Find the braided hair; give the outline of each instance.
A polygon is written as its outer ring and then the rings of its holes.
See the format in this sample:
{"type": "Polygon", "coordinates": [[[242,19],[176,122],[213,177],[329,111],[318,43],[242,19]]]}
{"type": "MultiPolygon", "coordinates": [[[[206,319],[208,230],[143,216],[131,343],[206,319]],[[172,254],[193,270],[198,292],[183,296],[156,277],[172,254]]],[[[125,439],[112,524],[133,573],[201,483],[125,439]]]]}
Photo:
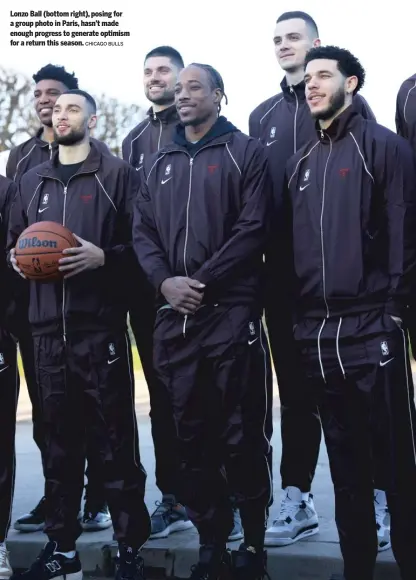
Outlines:
{"type": "MultiPolygon", "coordinates": [[[[226,105],[228,105],[228,98],[225,93],[224,82],[219,72],[214,68],[211,65],[198,63],[193,63],[189,66],[197,67],[205,71],[209,78],[212,91],[218,89],[221,91],[222,95],[221,99],[224,97],[226,105]]],[[[221,112],[221,101],[218,105],[218,117],[221,112]]]]}

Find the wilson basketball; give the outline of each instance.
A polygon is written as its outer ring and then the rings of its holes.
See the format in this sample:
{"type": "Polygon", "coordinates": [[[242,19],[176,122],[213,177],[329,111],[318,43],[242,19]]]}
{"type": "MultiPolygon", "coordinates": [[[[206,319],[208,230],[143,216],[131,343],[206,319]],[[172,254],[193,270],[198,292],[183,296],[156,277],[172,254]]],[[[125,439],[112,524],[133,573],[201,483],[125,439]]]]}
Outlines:
{"type": "Polygon", "coordinates": [[[16,245],[16,260],[19,267],[23,274],[30,280],[35,280],[44,282],[61,280],[62,275],[59,271],[59,265],[58,261],[63,257],[62,251],[65,249],[78,246],[78,243],[70,231],[65,227],[58,223],[49,221],[34,223],[26,229],[20,236],[16,245]]]}

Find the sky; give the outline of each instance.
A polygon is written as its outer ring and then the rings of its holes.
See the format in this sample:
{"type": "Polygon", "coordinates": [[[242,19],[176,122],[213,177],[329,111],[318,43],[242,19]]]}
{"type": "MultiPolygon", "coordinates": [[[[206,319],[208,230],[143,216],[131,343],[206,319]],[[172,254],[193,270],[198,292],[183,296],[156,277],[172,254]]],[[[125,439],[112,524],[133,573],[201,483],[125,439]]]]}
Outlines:
{"type": "Polygon", "coordinates": [[[244,132],[248,132],[248,116],[255,106],[278,92],[283,75],[275,59],[272,39],[275,21],[280,14],[288,10],[302,10],[311,14],[318,24],[321,39],[324,44],[335,44],[349,49],[360,59],[367,72],[366,83],[362,91],[380,123],[394,130],[395,103],[398,89],[403,81],[416,72],[414,25],[416,18],[416,4],[399,0],[382,5],[374,0],[350,0],[342,4],[325,0],[287,1],[256,0],[243,9],[241,1],[229,0],[213,3],[177,3],[170,0],[133,2],[129,0],[84,0],[82,7],[91,11],[123,11],[119,30],[129,30],[132,36],[114,40],[124,42],[124,47],[11,47],[9,38],[10,24],[10,11],[51,10],[71,11],[78,8],[74,3],[31,0],[2,0],[0,11],[0,65],[31,75],[48,62],[63,65],[71,72],[75,71],[81,87],[96,95],[104,93],[126,103],[136,103],[146,110],[149,105],[143,94],[142,73],[144,55],[157,45],[168,44],[180,51],[186,64],[193,61],[211,64],[221,72],[230,104],[223,107],[223,113],[244,132]],[[196,5],[202,7],[198,17],[196,5]]]}

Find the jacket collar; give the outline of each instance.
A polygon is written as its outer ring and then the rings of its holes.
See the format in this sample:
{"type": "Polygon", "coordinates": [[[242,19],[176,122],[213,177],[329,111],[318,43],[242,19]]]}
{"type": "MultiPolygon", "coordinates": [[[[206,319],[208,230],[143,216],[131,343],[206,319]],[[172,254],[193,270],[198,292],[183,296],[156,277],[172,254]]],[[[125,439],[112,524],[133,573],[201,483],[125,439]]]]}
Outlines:
{"type": "Polygon", "coordinates": [[[41,138],[41,136],[43,132],[43,127],[40,127],[37,131],[34,137],[35,141],[36,141],[36,145],[42,148],[47,148],[51,145],[52,147],[56,147],[56,143],[55,142],[51,142],[45,141],[41,138]]]}
{"type": "Polygon", "coordinates": [[[284,77],[280,85],[285,99],[291,101],[297,100],[296,98],[300,101],[306,101],[305,94],[305,85],[304,80],[295,85],[288,85],[286,77],[284,77]]]}
{"type": "Polygon", "coordinates": [[[353,108],[354,107],[350,106],[336,117],[328,128],[323,130],[320,126],[318,121],[316,121],[315,127],[321,142],[337,141],[343,138],[348,132],[354,128],[360,116],[353,108]]]}
{"type": "MultiPolygon", "coordinates": [[[[98,171],[101,163],[101,159],[102,155],[93,142],[90,141],[90,151],[87,157],[84,161],[78,173],[92,173],[98,171]]],[[[53,154],[52,158],[44,164],[41,167],[37,172],[40,177],[59,178],[57,172],[57,168],[59,160],[59,148],[57,147],[53,154]]]]}
{"type": "Polygon", "coordinates": [[[177,110],[175,105],[172,105],[167,108],[159,112],[154,112],[152,107],[148,108],[147,114],[150,120],[155,122],[157,121],[166,124],[174,123],[179,121],[177,110]]]}

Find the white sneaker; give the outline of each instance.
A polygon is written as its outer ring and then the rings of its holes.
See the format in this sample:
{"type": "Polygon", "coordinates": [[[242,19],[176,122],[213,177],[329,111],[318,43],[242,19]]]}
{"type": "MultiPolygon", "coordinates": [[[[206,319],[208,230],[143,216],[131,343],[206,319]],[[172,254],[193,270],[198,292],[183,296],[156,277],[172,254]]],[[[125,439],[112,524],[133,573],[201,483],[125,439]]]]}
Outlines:
{"type": "Polygon", "coordinates": [[[0,544],[0,580],[7,580],[11,577],[13,573],[10,564],[7,550],[5,544],[0,544]]]}
{"type": "Polygon", "coordinates": [[[390,515],[388,510],[385,492],[380,490],[375,490],[374,495],[374,503],[376,520],[378,541],[378,551],[380,552],[385,551],[391,548],[390,527],[390,515]]]}
{"type": "Polygon", "coordinates": [[[278,518],[274,521],[272,526],[266,530],[265,539],[265,546],[270,547],[288,545],[310,536],[317,534],[319,531],[319,525],[318,518],[313,501],[313,497],[310,493],[307,501],[302,500],[302,493],[297,487],[289,487],[284,490],[284,497],[281,503],[280,512],[278,518]]]}

